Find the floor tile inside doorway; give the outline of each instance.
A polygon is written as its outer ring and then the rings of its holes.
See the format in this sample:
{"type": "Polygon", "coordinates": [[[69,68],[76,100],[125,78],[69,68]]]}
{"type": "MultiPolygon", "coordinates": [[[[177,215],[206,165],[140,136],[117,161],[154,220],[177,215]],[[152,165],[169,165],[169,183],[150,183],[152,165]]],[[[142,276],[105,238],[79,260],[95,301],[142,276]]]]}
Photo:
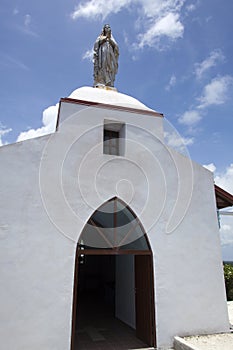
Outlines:
{"type": "Polygon", "coordinates": [[[106,318],[105,320],[101,320],[98,325],[98,323],[89,327],[81,328],[76,332],[76,343],[75,350],[129,350],[150,349],[147,345],[138,339],[135,334],[135,330],[134,330],[122,322],[115,318],[106,318]]]}

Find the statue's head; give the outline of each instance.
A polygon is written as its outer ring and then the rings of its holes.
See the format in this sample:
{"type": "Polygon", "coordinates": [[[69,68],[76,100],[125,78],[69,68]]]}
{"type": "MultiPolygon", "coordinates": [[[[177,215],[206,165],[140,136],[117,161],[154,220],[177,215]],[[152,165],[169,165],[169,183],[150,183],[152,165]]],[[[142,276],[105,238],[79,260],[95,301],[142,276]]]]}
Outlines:
{"type": "Polygon", "coordinates": [[[102,34],[109,37],[111,36],[111,28],[109,24],[105,24],[102,31],[102,34]]]}

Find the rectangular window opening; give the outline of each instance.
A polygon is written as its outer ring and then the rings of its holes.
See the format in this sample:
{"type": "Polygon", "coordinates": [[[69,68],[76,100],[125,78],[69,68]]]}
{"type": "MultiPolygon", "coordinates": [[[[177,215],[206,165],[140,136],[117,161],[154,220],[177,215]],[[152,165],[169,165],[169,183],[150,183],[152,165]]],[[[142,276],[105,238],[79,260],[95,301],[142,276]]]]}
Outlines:
{"type": "Polygon", "coordinates": [[[125,144],[124,146],[125,132],[125,125],[121,123],[106,120],[104,121],[103,140],[103,153],[106,154],[119,156],[123,156],[124,154],[124,150],[125,144]]]}

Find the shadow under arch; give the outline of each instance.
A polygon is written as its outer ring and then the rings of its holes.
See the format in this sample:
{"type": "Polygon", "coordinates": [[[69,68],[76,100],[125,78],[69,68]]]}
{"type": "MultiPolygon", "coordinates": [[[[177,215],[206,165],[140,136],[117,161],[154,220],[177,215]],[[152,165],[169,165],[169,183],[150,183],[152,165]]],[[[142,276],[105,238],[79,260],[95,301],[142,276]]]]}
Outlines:
{"type": "Polygon", "coordinates": [[[119,250],[132,250],[143,251],[142,254],[151,254],[151,248],[146,233],[142,224],[134,212],[124,201],[117,197],[113,197],[97,208],[85,225],[79,238],[77,248],[80,250],[107,250],[108,253],[113,254],[117,254],[119,250]]]}
{"type": "MultiPolygon", "coordinates": [[[[90,265],[91,258],[94,262],[93,271],[90,268],[86,274],[86,280],[96,270],[96,266],[100,264],[101,259],[105,259],[102,269],[106,270],[108,275],[111,273],[106,262],[107,257],[116,271],[119,259],[123,261],[119,256],[125,256],[124,261],[130,261],[133,266],[133,274],[123,277],[127,270],[127,266],[124,267],[120,276],[116,277],[114,271],[111,284],[114,288],[114,301],[118,293],[116,288],[124,290],[125,298],[127,299],[127,289],[123,284],[127,285],[127,280],[133,280],[130,293],[135,295],[131,297],[130,302],[134,302],[135,314],[135,335],[147,345],[156,347],[155,319],[154,284],[153,261],[153,254],[145,231],[142,224],[133,211],[125,202],[117,197],[113,197],[100,206],[91,216],[85,225],[80,236],[77,244],[75,264],[73,302],[71,350],[82,349],[78,343],[78,338],[81,331],[77,326],[77,320],[81,313],[79,304],[80,300],[81,286],[91,284],[90,281],[85,280],[85,264],[90,265]]],[[[95,277],[95,284],[99,285],[98,279],[103,280],[103,270],[99,275],[95,277]]],[[[114,317],[117,312],[114,305],[114,317]]],[[[121,321],[128,323],[119,317],[121,321]]],[[[123,304],[125,300],[120,300],[123,304]]],[[[107,348],[107,343],[103,347],[107,348]]]]}

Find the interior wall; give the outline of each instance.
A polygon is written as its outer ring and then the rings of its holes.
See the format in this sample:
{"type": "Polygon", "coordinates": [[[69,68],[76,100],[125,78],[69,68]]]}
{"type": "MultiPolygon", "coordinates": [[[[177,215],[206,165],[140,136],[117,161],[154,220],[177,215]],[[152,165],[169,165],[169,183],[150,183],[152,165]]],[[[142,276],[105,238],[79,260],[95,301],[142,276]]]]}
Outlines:
{"type": "Polygon", "coordinates": [[[121,255],[116,257],[116,279],[115,284],[116,282],[115,289],[115,316],[119,319],[135,329],[136,328],[135,311],[135,282],[134,259],[134,255],[121,255]]]}

